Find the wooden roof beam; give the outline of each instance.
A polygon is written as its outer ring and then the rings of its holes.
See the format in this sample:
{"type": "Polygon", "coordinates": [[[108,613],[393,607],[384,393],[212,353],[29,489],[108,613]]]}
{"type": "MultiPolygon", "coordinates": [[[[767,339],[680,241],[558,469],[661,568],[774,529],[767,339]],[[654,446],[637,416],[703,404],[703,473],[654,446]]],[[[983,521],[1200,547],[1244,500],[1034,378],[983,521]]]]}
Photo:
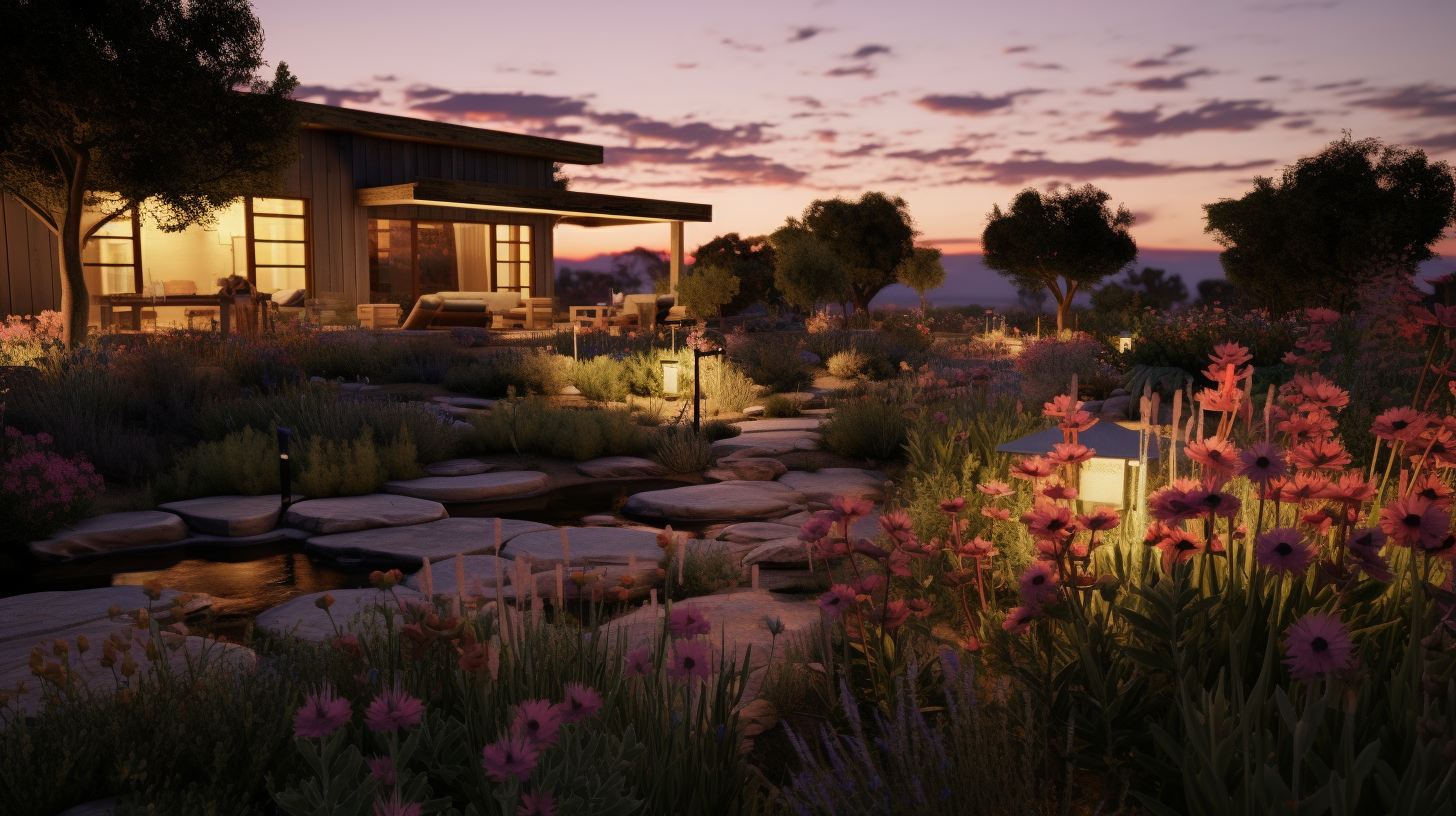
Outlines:
{"type": "Polygon", "coordinates": [[[535,189],[509,185],[428,178],[419,178],[412,183],[356,190],[356,203],[363,207],[401,205],[443,206],[558,215],[570,220],[594,221],[651,222],[687,221],[708,222],[712,220],[712,205],[548,189],[535,189]]]}

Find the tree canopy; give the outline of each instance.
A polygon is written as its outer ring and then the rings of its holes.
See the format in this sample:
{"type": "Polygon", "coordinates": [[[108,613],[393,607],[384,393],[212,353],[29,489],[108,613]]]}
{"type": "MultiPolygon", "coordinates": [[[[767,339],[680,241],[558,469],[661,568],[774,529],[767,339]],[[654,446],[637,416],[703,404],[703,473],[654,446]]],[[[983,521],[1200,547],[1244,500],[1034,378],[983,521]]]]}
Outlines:
{"type": "Polygon", "coordinates": [[[774,248],[767,236],[755,236],[744,238],[735,232],[719,236],[698,247],[693,254],[695,265],[710,264],[728,268],[740,282],[738,292],[721,310],[726,314],[736,314],[757,303],[775,304],[783,300],[773,284],[776,260],[774,248]]]}
{"type": "Polygon", "coordinates": [[[1255,177],[1253,189],[1238,199],[1225,199],[1205,206],[1206,229],[1224,249],[1220,257],[1227,279],[1249,298],[1277,315],[1312,306],[1351,308],[1361,287],[1386,274],[1414,275],[1420,263],[1436,256],[1431,248],[1456,218],[1456,183],[1446,162],[1430,162],[1422,150],[1384,144],[1378,139],[1352,140],[1348,133],[1317,154],[1302,158],[1284,169],[1279,178],[1255,177]]]}
{"type": "Polygon", "coordinates": [[[842,264],[827,244],[819,239],[799,222],[791,218],[769,237],[775,251],[775,285],[789,304],[809,312],[820,302],[840,302],[848,297],[848,285],[842,264]]]}
{"type": "Polygon", "coordinates": [[[845,298],[861,311],[868,310],[870,302],[879,291],[896,282],[896,270],[914,249],[913,238],[918,235],[904,199],[873,191],[864,193],[857,201],[838,198],[813,201],[804,213],[800,224],[832,251],[842,267],[847,285],[845,298]]]}
{"type": "Polygon", "coordinates": [[[1100,312],[1114,313],[1147,307],[1164,311],[1187,300],[1189,292],[1179,274],[1168,276],[1163,269],[1144,267],[1139,273],[1128,268],[1122,281],[1110,281],[1091,294],[1093,308],[1100,312]]]}
{"type": "Polygon", "coordinates": [[[1107,205],[1111,195],[1090,184],[1079,187],[1063,187],[1045,194],[1031,187],[1018,194],[1006,212],[994,204],[982,236],[985,265],[1025,289],[1047,289],[1057,303],[1057,329],[1063,330],[1075,295],[1080,287],[1090,287],[1136,260],[1137,245],[1128,231],[1135,217],[1122,205],[1115,212],[1107,205]]]}
{"type": "Polygon", "coordinates": [[[946,279],[946,271],[941,261],[942,251],[936,248],[916,247],[912,252],[896,269],[897,281],[916,291],[920,295],[922,315],[926,310],[926,292],[941,287],[946,279]]]}
{"type": "Polygon", "coordinates": [[[682,276],[678,283],[677,302],[684,306],[690,314],[699,319],[715,318],[721,315],[723,306],[731,302],[740,290],[741,282],[728,263],[716,258],[710,260],[696,262],[688,273],[682,276]]]}
{"type": "Polygon", "coordinates": [[[166,231],[209,222],[215,212],[243,195],[281,193],[283,175],[295,157],[299,113],[286,97],[298,83],[281,63],[270,81],[261,78],[263,31],[247,0],[0,0],[0,75],[6,76],[6,91],[0,94],[0,186],[17,197],[58,236],[65,341],[72,344],[85,337],[89,304],[80,253],[86,237],[116,215],[137,208],[166,231]]]}

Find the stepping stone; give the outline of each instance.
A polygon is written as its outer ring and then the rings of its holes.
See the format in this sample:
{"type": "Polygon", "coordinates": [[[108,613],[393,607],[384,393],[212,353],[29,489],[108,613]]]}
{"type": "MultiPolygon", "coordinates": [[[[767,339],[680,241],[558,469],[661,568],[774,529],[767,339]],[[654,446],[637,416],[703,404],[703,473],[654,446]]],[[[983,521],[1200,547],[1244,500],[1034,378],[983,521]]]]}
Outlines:
{"type": "Polygon", "coordinates": [[[363,628],[366,621],[377,621],[382,625],[384,617],[378,606],[383,605],[397,606],[398,599],[419,601],[423,598],[416,590],[397,585],[392,591],[384,592],[373,588],[351,589],[338,589],[299,596],[259,614],[256,619],[257,627],[277,636],[292,636],[314,642],[327,643],[337,635],[335,626],[346,634],[356,632],[363,628]],[[334,605],[326,612],[316,606],[315,601],[327,593],[335,599],[334,605]]]}
{"type": "Polygon", "coordinates": [[[737,425],[744,434],[786,431],[817,431],[827,419],[818,417],[806,418],[781,418],[761,419],[750,422],[742,422],[737,425]]]}
{"type": "Polygon", "coordinates": [[[432,476],[419,479],[385,482],[383,489],[389,493],[441,502],[467,502],[509,499],[540,495],[549,489],[547,474],[534,471],[505,471],[464,476],[432,476]]]}
{"type": "MultiPolygon", "coordinates": [[[[108,609],[114,606],[126,614],[149,604],[141,586],[124,585],[84,590],[37,592],[0,599],[0,644],[24,643],[27,654],[34,643],[55,633],[84,624],[109,620],[108,609]]],[[[184,609],[187,613],[199,612],[213,604],[213,599],[205,595],[193,594],[184,609]]],[[[182,593],[171,589],[164,589],[159,600],[151,605],[158,611],[171,609],[171,599],[182,593]]]]}
{"type": "Polygon", "coordinates": [[[581,475],[594,478],[610,478],[653,477],[666,475],[667,471],[665,467],[649,459],[629,456],[608,456],[584,462],[577,465],[577,470],[581,475]]]}
{"type": "Polygon", "coordinates": [[[745,555],[743,561],[745,565],[758,564],[763,567],[775,569],[803,569],[809,567],[809,556],[806,544],[795,536],[762,542],[745,555]]]}
{"type": "Polygon", "coordinates": [[[50,539],[30,544],[31,551],[38,557],[67,558],[90,553],[108,552],[175,542],[187,537],[187,526],[178,515],[162,511],[153,510],[108,514],[85,519],[72,526],[57,531],[50,539]]]}
{"type": "Polygon", "coordinates": [[[787,472],[787,467],[779,460],[767,457],[726,457],[719,460],[717,467],[704,473],[706,477],[724,481],[740,480],[745,481],[772,481],[787,472]]]}
{"type": "Polygon", "coordinates": [[[451,423],[451,428],[457,431],[462,431],[469,432],[475,430],[475,426],[468,422],[456,420],[451,423]]]}
{"type": "MultiPolygon", "coordinates": [[[[494,549],[494,518],[446,518],[405,527],[390,527],[309,538],[305,548],[308,553],[333,558],[359,558],[367,562],[419,566],[423,557],[429,557],[434,561],[449,558],[459,553],[491,553],[494,549]]],[[[548,525],[512,519],[501,519],[502,543],[525,533],[553,529],[548,525]]]]}
{"type": "MultiPolygon", "coordinates": [[[[216,536],[241,537],[262,535],[274,529],[280,515],[281,503],[279,496],[217,496],[160,504],[158,508],[178,515],[194,530],[207,535],[216,536]]],[[[303,501],[303,495],[293,495],[292,502],[303,501]]]]}
{"type": "Polygon", "coordinates": [[[722,530],[718,537],[721,540],[739,543],[751,543],[755,544],[788,537],[796,537],[799,532],[799,527],[780,523],[764,522],[745,522],[731,525],[722,530]]]}
{"type": "Polygon", "coordinates": [[[761,415],[765,411],[765,406],[761,405],[754,405],[743,408],[742,413],[746,416],[752,417],[761,415]]]}
{"type": "MultiPolygon", "coordinates": [[[[741,659],[751,646],[751,668],[767,665],[772,638],[764,621],[765,616],[780,619],[786,630],[778,636],[774,656],[776,660],[785,658],[787,644],[821,619],[817,603],[762,590],[744,589],[727,593],[692,598],[673,605],[695,607],[711,624],[712,632],[704,638],[711,642],[715,652],[721,647],[741,659]]],[[[652,649],[657,647],[658,629],[661,619],[652,608],[644,606],[612,622],[613,627],[621,626],[628,650],[645,645],[652,649]]]]}
{"type": "MultiPolygon", "coordinates": [[[[129,553],[151,552],[184,547],[205,547],[211,549],[229,549],[256,546],[291,541],[301,542],[309,537],[309,532],[286,527],[281,527],[259,535],[238,537],[230,536],[218,536],[195,533],[186,538],[168,543],[128,548],[123,551],[129,553]]],[[[64,547],[54,552],[42,546],[47,542],[36,542],[32,547],[32,552],[41,558],[64,558],[64,547]]]]}
{"type": "MultiPolygon", "coordinates": [[[[629,563],[629,554],[635,554],[639,565],[646,563],[655,566],[665,552],[657,546],[655,532],[637,529],[594,527],[567,527],[570,548],[571,566],[577,568],[610,564],[623,565],[629,563]]],[[[503,555],[509,558],[527,560],[534,571],[551,570],[557,564],[565,563],[560,530],[527,533],[512,539],[504,549],[503,555]]]]}
{"type": "Polygon", "coordinates": [[[780,517],[801,509],[808,499],[803,494],[780,482],[755,482],[731,481],[714,484],[696,485],[639,493],[629,497],[623,508],[624,513],[642,517],[675,521],[710,521],[761,520],[780,517]]]}
{"type": "Polygon", "coordinates": [[[778,481],[804,494],[813,502],[828,502],[832,497],[849,496],[879,502],[884,500],[886,476],[883,472],[856,468],[823,468],[816,472],[796,471],[784,474],[778,481]]]}
{"type": "Polygon", "coordinates": [[[713,451],[721,453],[728,453],[735,449],[754,448],[761,452],[756,455],[776,455],[799,451],[810,451],[818,449],[821,435],[812,431],[795,430],[791,431],[772,431],[753,433],[744,433],[737,437],[719,440],[712,445],[713,451]]]}
{"type": "Polygon", "coordinates": [[[291,506],[284,521],[291,526],[324,535],[383,527],[393,527],[420,524],[445,518],[447,514],[444,507],[437,502],[403,496],[384,494],[307,500],[291,506]]]}
{"type": "MultiPolygon", "coordinates": [[[[431,568],[435,594],[454,594],[456,590],[455,572],[457,560],[463,561],[465,572],[466,595],[483,595],[495,599],[496,564],[499,560],[502,585],[510,586],[514,573],[514,565],[511,560],[488,554],[465,554],[458,559],[452,556],[432,563],[431,568]]],[[[404,585],[418,592],[422,569],[406,577],[404,585]]],[[[506,597],[511,597],[514,593],[508,592],[506,597]]]]}
{"type": "Polygon", "coordinates": [[[468,459],[455,459],[438,462],[426,466],[425,470],[430,476],[441,477],[454,477],[475,475],[489,472],[495,469],[497,465],[467,458],[468,459]]]}
{"type": "Polygon", "coordinates": [[[444,405],[477,410],[490,410],[495,404],[496,400],[470,397],[444,396],[434,396],[431,401],[444,405]]]}
{"type": "MultiPolygon", "coordinates": [[[[857,519],[850,527],[850,540],[854,542],[864,539],[874,541],[881,532],[879,521],[881,514],[881,509],[877,507],[867,516],[857,519]]],[[[779,519],[775,523],[794,526],[796,531],[809,521],[817,514],[806,511],[779,519]]]]}

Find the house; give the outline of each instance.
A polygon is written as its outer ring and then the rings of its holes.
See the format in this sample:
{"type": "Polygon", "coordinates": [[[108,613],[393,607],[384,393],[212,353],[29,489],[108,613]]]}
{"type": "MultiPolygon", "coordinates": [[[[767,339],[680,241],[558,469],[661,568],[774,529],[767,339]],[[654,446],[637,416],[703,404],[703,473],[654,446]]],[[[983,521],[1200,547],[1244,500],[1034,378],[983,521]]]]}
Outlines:
{"type": "MultiPolygon", "coordinates": [[[[669,225],[673,284],[682,270],[684,221],[711,221],[711,205],[566,191],[552,186],[554,164],[590,165],[604,162],[600,146],[296,101],[303,113],[296,161],[288,172],[282,197],[247,197],[217,214],[216,224],[166,234],[142,217],[118,218],[102,227],[82,250],[90,295],[216,293],[218,279],[233,274],[245,276],[262,292],[301,289],[310,297],[329,296],[349,304],[394,302],[407,308],[418,296],[439,291],[510,291],[526,297],[551,297],[554,285],[553,232],[558,223],[593,227],[658,222],[669,225]]],[[[56,236],[8,193],[0,203],[0,316],[60,308],[60,284],[56,236]]],[[[184,324],[180,306],[157,309],[158,325],[184,324]]],[[[93,304],[91,322],[98,325],[101,311],[93,304]]]]}

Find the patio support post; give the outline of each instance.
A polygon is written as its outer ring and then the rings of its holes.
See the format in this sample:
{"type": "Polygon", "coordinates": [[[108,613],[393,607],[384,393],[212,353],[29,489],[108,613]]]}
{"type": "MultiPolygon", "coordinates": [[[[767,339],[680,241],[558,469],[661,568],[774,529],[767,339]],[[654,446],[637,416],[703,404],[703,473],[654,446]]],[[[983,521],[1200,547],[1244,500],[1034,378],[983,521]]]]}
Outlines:
{"type": "Polygon", "coordinates": [[[670,229],[670,248],[669,252],[670,276],[670,293],[676,296],[684,259],[683,233],[684,221],[670,221],[669,225],[670,229]]]}

